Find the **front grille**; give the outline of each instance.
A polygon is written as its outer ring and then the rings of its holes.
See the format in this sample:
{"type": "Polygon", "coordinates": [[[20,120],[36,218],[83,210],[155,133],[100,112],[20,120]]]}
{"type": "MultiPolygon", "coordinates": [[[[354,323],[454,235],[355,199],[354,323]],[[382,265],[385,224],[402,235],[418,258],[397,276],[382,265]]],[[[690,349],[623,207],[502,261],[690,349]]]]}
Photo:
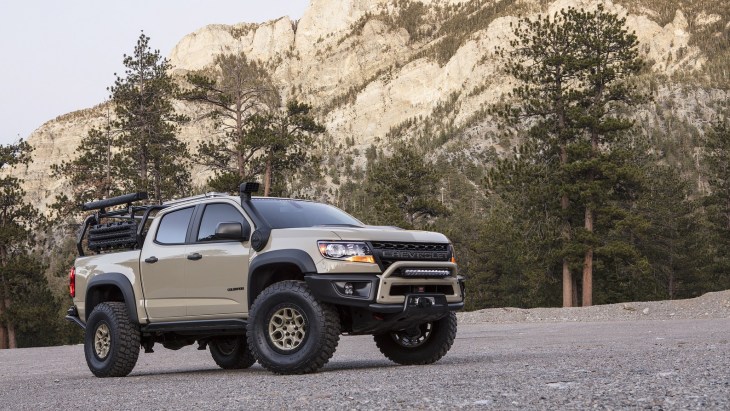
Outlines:
{"type": "Polygon", "coordinates": [[[451,250],[448,243],[423,243],[391,242],[376,241],[371,243],[374,254],[376,258],[380,263],[383,269],[387,269],[391,264],[397,261],[449,261],[451,257],[451,250]]]}
{"type": "Polygon", "coordinates": [[[448,252],[449,246],[448,244],[438,243],[416,243],[394,242],[372,242],[373,249],[384,250],[397,250],[420,251],[444,251],[448,252]]]}

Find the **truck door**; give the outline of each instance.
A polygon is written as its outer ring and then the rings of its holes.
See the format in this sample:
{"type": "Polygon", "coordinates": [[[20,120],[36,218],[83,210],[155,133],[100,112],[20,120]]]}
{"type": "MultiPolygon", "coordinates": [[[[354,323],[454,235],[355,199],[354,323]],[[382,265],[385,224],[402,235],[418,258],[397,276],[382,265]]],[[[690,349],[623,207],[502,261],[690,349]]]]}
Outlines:
{"type": "Polygon", "coordinates": [[[163,321],[177,319],[185,316],[188,292],[186,270],[190,261],[188,257],[186,240],[195,207],[193,206],[161,214],[160,223],[151,227],[142,249],[140,265],[142,274],[142,286],[148,315],[151,321],[163,321]]]}
{"type": "Polygon", "coordinates": [[[204,204],[202,212],[198,212],[192,231],[193,238],[187,249],[188,254],[193,255],[197,258],[187,264],[187,282],[189,289],[187,311],[187,316],[212,318],[234,314],[244,315],[248,310],[247,299],[247,277],[250,251],[249,242],[215,239],[214,234],[219,223],[228,222],[237,222],[250,232],[251,225],[234,204],[226,202],[204,204]]]}

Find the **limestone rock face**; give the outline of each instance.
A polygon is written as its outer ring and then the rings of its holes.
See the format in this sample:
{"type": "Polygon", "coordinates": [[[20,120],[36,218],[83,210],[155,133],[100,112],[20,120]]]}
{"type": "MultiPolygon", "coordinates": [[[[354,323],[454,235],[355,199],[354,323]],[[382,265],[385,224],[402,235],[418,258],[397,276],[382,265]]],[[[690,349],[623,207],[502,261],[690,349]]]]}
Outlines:
{"type": "MultiPolygon", "coordinates": [[[[543,9],[536,0],[524,0],[516,3],[514,13],[498,15],[460,39],[456,49],[444,59],[433,57],[442,38],[422,39],[412,37],[400,18],[386,19],[386,15],[398,15],[397,3],[386,0],[312,0],[311,5],[299,22],[286,17],[260,24],[210,25],[185,36],[172,51],[169,57],[175,74],[180,74],[210,66],[218,54],[242,52],[268,67],[274,80],[285,96],[293,95],[316,106],[329,134],[336,140],[354,139],[356,145],[364,147],[383,141],[389,131],[412,119],[422,119],[469,127],[475,147],[494,145],[483,133],[485,125],[474,124],[475,115],[500,99],[513,87],[512,80],[502,74],[502,63],[495,55],[495,48],[508,48],[517,15],[529,17],[542,13],[554,13],[566,7],[593,9],[600,3],[609,10],[627,18],[627,27],[638,35],[641,51],[656,73],[670,74],[680,70],[689,71],[701,68],[706,59],[696,46],[691,45],[690,25],[682,10],[677,10],[673,21],[661,27],[655,13],[648,9],[636,15],[610,0],[557,0],[543,9]]],[[[50,165],[74,157],[75,148],[91,127],[104,124],[106,108],[100,107],[62,116],[43,125],[27,139],[35,148],[35,161],[25,169],[12,170],[26,179],[26,189],[35,203],[43,205],[51,201],[65,183],[49,177],[50,165]]],[[[182,129],[180,136],[193,150],[214,133],[209,123],[200,120],[199,108],[178,101],[177,108],[195,120],[182,129]]],[[[438,18],[448,8],[469,7],[470,0],[422,0],[429,18],[438,18]]],[[[715,23],[719,17],[709,12],[695,17],[694,23],[699,25],[715,23]]],[[[196,184],[203,184],[208,174],[203,170],[195,170],[196,184]]],[[[420,28],[427,29],[437,23],[425,21],[420,28]]]]}
{"type": "Polygon", "coordinates": [[[216,56],[222,53],[235,53],[242,52],[254,59],[265,61],[270,59],[289,50],[294,42],[294,28],[293,23],[287,16],[283,18],[258,25],[242,24],[233,26],[217,25],[209,25],[193,33],[187,35],[175,46],[169,57],[171,63],[174,69],[195,70],[201,69],[213,63],[216,56]]]}

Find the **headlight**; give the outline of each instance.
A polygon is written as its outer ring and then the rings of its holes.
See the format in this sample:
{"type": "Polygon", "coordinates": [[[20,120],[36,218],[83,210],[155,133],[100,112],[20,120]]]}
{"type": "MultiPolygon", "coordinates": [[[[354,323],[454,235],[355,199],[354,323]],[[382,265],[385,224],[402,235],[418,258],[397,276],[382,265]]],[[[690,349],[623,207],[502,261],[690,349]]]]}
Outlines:
{"type": "Polygon", "coordinates": [[[375,261],[371,250],[364,242],[346,242],[324,241],[318,241],[318,247],[321,254],[324,258],[353,262],[375,263],[375,261]]]}

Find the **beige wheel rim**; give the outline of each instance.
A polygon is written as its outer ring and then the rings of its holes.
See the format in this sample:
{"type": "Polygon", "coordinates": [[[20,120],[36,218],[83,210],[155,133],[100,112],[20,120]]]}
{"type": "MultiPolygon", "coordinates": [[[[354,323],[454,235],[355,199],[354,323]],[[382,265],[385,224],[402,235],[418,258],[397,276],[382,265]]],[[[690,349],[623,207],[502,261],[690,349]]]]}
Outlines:
{"type": "Polygon", "coordinates": [[[274,346],[280,350],[287,351],[297,349],[304,339],[306,334],[306,327],[304,317],[296,308],[286,307],[280,309],[273,314],[270,320],[268,329],[269,331],[269,337],[274,346]]]}
{"type": "Polygon", "coordinates": [[[95,352],[98,358],[102,359],[106,358],[110,350],[111,342],[110,330],[107,324],[103,323],[97,327],[95,334],[94,340],[94,344],[95,352]]]}

